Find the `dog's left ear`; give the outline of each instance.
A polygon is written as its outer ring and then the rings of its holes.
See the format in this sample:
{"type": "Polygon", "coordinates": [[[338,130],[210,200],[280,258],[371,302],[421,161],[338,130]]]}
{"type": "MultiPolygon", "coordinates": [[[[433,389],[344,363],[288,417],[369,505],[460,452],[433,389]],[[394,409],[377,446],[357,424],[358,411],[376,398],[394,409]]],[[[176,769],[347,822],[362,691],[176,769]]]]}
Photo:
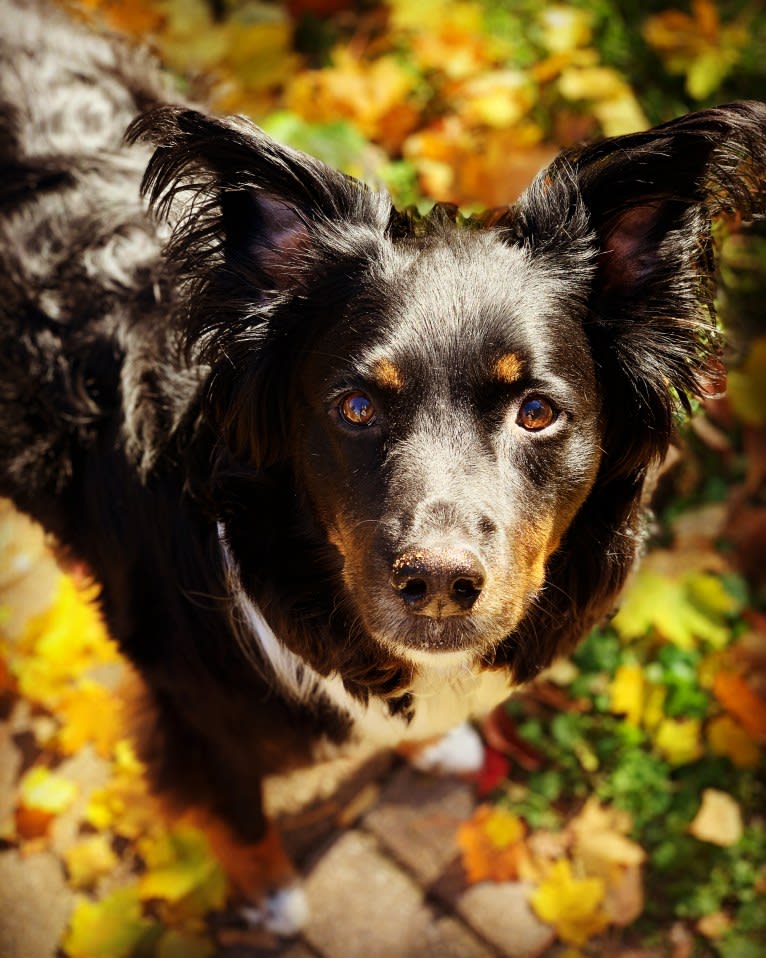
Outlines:
{"type": "MultiPolygon", "coordinates": [[[[685,116],[645,132],[610,139],[564,152],[538,177],[514,208],[522,242],[572,281],[587,275],[588,314],[584,322],[596,359],[612,395],[626,387],[621,431],[667,436],[676,392],[684,403],[687,395],[703,395],[715,371],[715,340],[713,314],[715,282],[711,221],[720,214],[733,214],[745,220],[766,210],[766,104],[741,102],[685,116]]],[[[648,453],[637,444],[633,458],[627,446],[620,451],[628,457],[628,470],[648,453]]]]}

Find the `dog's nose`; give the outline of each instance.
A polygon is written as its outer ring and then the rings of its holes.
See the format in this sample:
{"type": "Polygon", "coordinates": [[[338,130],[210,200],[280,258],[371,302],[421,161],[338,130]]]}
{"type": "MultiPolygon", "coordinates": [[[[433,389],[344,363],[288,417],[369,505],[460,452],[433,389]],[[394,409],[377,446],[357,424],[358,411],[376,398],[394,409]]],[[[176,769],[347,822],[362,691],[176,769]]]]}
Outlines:
{"type": "Polygon", "coordinates": [[[392,587],[412,613],[437,618],[467,614],[478,598],[484,585],[486,574],[483,564],[475,553],[465,548],[443,547],[445,548],[413,549],[404,552],[394,561],[390,582],[392,587]]]}

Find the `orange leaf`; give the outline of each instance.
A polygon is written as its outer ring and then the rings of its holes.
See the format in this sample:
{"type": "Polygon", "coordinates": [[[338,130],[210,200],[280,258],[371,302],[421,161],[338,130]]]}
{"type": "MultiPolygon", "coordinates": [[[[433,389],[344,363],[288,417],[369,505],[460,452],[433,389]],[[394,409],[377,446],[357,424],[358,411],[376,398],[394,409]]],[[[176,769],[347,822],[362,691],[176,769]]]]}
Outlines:
{"type": "Polygon", "coordinates": [[[510,812],[484,805],[478,808],[470,821],[463,824],[458,828],[457,841],[463,855],[463,864],[468,882],[472,884],[484,881],[503,882],[517,880],[525,867],[530,865],[530,857],[524,841],[526,830],[523,822],[510,812]]]}
{"type": "Polygon", "coordinates": [[[762,743],[766,743],[766,701],[757,694],[740,675],[734,673],[720,672],[713,679],[713,691],[715,696],[724,708],[756,739],[762,743]]]}

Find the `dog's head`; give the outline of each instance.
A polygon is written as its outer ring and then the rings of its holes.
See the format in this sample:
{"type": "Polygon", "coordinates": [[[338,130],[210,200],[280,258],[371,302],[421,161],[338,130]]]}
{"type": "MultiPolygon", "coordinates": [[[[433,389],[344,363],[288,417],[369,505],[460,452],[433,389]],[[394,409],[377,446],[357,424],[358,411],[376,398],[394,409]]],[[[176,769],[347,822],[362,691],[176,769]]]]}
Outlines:
{"type": "Polygon", "coordinates": [[[643,480],[668,447],[674,410],[705,390],[716,365],[710,219],[723,211],[750,214],[763,206],[766,107],[736,104],[562,154],[513,206],[465,220],[443,205],[424,217],[395,210],[387,197],[272,141],[245,121],[217,121],[187,110],[163,109],[139,121],[133,133],[160,143],[147,174],[148,188],[178,219],[169,252],[187,280],[190,308],[184,320],[192,354],[211,367],[205,395],[206,428],[216,444],[205,477],[245,583],[290,644],[322,672],[337,669],[351,686],[385,677],[392,690],[402,673],[440,659],[510,666],[517,680],[529,679],[609,611],[635,557],[643,480]]]}

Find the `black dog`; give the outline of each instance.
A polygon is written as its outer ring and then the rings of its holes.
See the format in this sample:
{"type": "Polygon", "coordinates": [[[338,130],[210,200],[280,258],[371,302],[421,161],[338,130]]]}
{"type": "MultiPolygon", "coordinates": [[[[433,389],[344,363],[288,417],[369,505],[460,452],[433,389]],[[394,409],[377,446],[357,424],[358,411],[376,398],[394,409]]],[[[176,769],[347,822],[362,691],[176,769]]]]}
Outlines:
{"type": "Polygon", "coordinates": [[[423,218],[394,209],[388,197],[272,141],[244,119],[217,119],[165,102],[166,92],[143,56],[20,3],[4,5],[0,110],[2,260],[0,267],[0,491],[44,525],[98,580],[107,625],[143,679],[145,703],[138,741],[155,787],[172,809],[197,808],[243,894],[256,901],[292,874],[260,809],[264,774],[315,760],[369,738],[381,745],[429,739],[493,705],[546,666],[610,611],[636,556],[646,473],[666,452],[675,408],[703,390],[716,356],[710,218],[725,211],[751,216],[764,208],[766,107],[742,102],[681,118],[653,130],[566,151],[514,205],[463,222],[445,205],[423,218]]]}

